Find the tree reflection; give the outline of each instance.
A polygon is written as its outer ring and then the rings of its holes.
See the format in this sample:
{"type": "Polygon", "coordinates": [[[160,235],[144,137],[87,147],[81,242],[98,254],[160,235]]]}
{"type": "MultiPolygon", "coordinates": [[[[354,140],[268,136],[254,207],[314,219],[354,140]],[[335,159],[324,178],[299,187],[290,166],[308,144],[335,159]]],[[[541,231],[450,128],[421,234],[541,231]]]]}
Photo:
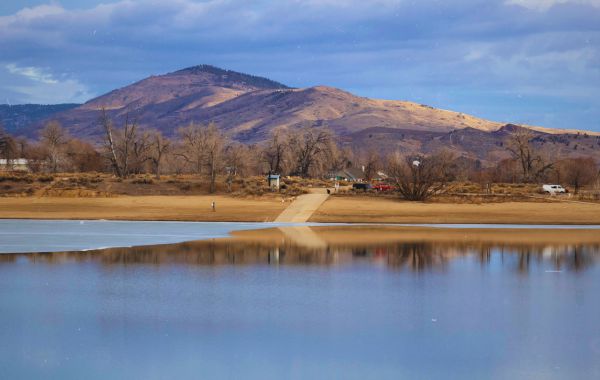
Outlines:
{"type": "Polygon", "coordinates": [[[502,267],[513,268],[519,273],[526,274],[533,270],[549,270],[578,272],[591,267],[597,262],[600,255],[600,246],[596,244],[558,245],[531,245],[476,242],[401,242],[382,244],[330,244],[323,248],[308,248],[285,241],[271,241],[256,242],[231,239],[191,242],[179,244],[107,249],[97,251],[0,255],[0,265],[13,263],[20,259],[35,263],[58,264],[66,262],[94,262],[104,266],[153,265],[179,265],[202,266],[235,265],[318,265],[323,266],[344,265],[359,261],[384,265],[393,270],[407,270],[413,272],[420,272],[430,270],[444,270],[458,258],[468,258],[480,263],[482,269],[496,264],[502,267]]]}

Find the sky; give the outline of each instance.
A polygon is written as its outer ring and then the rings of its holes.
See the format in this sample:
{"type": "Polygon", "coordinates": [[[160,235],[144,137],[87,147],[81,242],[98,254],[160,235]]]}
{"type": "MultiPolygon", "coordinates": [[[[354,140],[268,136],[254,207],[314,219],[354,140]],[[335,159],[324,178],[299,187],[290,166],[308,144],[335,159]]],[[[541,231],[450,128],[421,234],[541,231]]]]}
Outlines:
{"type": "Polygon", "coordinates": [[[361,96],[411,101],[470,114],[492,120],[559,128],[600,130],[600,0],[233,0],[1,0],[0,5],[0,104],[81,102],[152,75],[157,75],[200,64],[206,64],[266,77],[294,87],[325,85],[337,87],[361,96]]]}

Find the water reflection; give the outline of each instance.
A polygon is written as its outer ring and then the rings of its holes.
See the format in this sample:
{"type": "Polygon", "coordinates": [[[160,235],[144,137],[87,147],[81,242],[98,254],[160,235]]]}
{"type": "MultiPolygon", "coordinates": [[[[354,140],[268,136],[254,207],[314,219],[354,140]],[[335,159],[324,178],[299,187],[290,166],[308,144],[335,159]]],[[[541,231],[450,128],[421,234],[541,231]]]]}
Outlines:
{"type": "Polygon", "coordinates": [[[598,231],[558,231],[515,230],[489,231],[384,227],[353,227],[285,228],[235,233],[233,238],[97,251],[0,255],[0,346],[0,378],[64,379],[229,378],[387,379],[408,378],[444,379],[451,378],[494,379],[600,379],[598,317],[600,310],[596,295],[600,292],[600,237],[598,231]]]}
{"type": "MultiPolygon", "coordinates": [[[[576,242],[581,231],[572,231],[573,236],[567,235],[562,237],[568,244],[551,241],[545,244],[538,234],[534,242],[512,238],[504,242],[502,236],[492,235],[493,239],[483,238],[476,232],[458,237],[445,231],[442,239],[433,232],[428,240],[414,231],[400,228],[394,229],[386,228],[381,242],[356,240],[362,231],[358,228],[345,228],[347,236],[339,229],[295,227],[290,229],[282,228],[241,235],[236,238],[189,242],[177,244],[108,249],[83,252],[73,252],[0,255],[0,263],[8,263],[23,260],[34,263],[59,264],[69,262],[93,262],[108,266],[121,265],[184,265],[207,266],[230,265],[304,265],[337,266],[356,262],[383,265],[391,270],[416,272],[429,271],[442,271],[454,261],[466,258],[473,259],[483,267],[496,265],[525,274],[533,270],[578,272],[593,266],[598,260],[600,253],[600,243],[582,237],[583,243],[576,242]]],[[[378,229],[368,228],[371,235],[378,229]]]]}

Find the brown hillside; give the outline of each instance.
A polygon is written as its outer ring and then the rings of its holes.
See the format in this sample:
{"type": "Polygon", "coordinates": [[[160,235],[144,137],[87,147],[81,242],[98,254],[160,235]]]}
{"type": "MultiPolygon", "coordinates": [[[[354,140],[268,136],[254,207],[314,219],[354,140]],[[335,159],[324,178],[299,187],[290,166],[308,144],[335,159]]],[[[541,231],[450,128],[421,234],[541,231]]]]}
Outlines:
{"type": "MultiPolygon", "coordinates": [[[[214,122],[238,141],[253,143],[264,141],[273,130],[310,126],[328,128],[344,142],[380,150],[397,150],[415,152],[428,152],[444,148],[468,157],[492,161],[507,155],[503,144],[508,132],[501,129],[504,124],[456,112],[438,109],[428,106],[406,101],[382,100],[360,97],[332,87],[322,86],[294,89],[267,79],[202,65],[167,74],[148,78],[91,100],[83,105],[54,116],[75,136],[94,139],[101,137],[101,130],[98,125],[99,109],[105,108],[118,125],[128,115],[142,127],[160,129],[167,137],[176,134],[177,128],[193,122],[202,123],[214,122]]],[[[587,154],[600,157],[600,149],[596,142],[595,133],[588,133],[592,138],[582,142],[582,146],[572,140],[576,139],[576,133],[567,134],[563,131],[527,126],[539,136],[564,136],[546,141],[544,137],[540,137],[540,144],[552,154],[573,155],[587,154]]]]}

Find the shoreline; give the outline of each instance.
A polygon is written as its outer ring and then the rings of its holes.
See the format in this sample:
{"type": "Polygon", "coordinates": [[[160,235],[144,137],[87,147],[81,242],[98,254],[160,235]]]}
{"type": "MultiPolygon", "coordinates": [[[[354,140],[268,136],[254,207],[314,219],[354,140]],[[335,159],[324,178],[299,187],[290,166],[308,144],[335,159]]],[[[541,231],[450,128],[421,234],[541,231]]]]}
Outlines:
{"type": "MultiPolygon", "coordinates": [[[[381,225],[301,224],[279,225],[271,223],[240,223],[246,226],[215,227],[212,221],[213,227],[204,231],[204,236],[192,237],[193,232],[189,231],[178,239],[167,241],[127,240],[101,246],[88,245],[83,247],[47,245],[42,248],[36,249],[23,247],[12,250],[3,249],[0,243],[0,259],[16,255],[72,253],[133,252],[169,251],[173,253],[181,251],[188,251],[194,247],[229,246],[252,247],[251,251],[258,246],[306,249],[306,253],[327,252],[331,249],[369,247],[379,248],[394,244],[448,244],[474,247],[489,246],[515,247],[522,246],[542,248],[552,246],[565,248],[573,245],[588,244],[600,247],[600,226],[527,226],[500,226],[496,225],[484,226],[470,225],[466,226],[440,225],[381,225]]],[[[140,232],[135,227],[128,229],[134,236],[140,232]]],[[[106,232],[108,236],[115,234],[115,229],[106,232]]],[[[172,223],[151,221],[148,223],[172,223]]],[[[198,222],[174,222],[194,224],[198,222]]],[[[34,228],[32,236],[38,235],[34,228]]],[[[79,231],[85,237],[86,231],[79,231]]],[[[106,221],[112,223],[122,221],[106,221]]],[[[129,221],[134,223],[143,221],[129,221]]],[[[34,247],[40,243],[33,243],[34,247]]]]}
{"type": "MultiPolygon", "coordinates": [[[[0,198],[0,219],[57,220],[163,221],[168,222],[272,222],[291,204],[275,197],[239,198],[218,195],[214,196],[128,196],[109,198],[20,197],[16,198],[0,198]],[[216,201],[216,212],[212,211],[210,203],[216,201]]],[[[559,202],[511,202],[474,204],[466,203],[421,203],[371,197],[330,197],[308,218],[308,223],[387,224],[486,224],[509,225],[600,225],[600,204],[582,204],[559,202]]]]}

